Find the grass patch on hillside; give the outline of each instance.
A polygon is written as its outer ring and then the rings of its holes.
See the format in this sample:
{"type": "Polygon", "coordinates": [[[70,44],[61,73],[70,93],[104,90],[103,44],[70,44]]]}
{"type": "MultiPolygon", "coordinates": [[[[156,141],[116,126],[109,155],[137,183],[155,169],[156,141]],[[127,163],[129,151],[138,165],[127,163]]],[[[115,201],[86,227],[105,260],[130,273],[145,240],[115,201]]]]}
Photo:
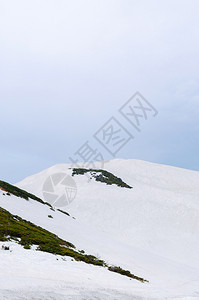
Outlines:
{"type": "Polygon", "coordinates": [[[70,216],[70,214],[60,209],[58,209],[56,210],[68,216],[70,216]]]}
{"type": "Polygon", "coordinates": [[[128,270],[125,270],[120,267],[114,266],[109,266],[108,269],[110,271],[115,272],[120,274],[131,278],[134,279],[138,280],[142,282],[148,282],[148,281],[133,274],[128,270]]]}
{"type": "Polygon", "coordinates": [[[37,201],[41,203],[49,206],[52,207],[49,203],[43,201],[43,200],[36,196],[21,189],[6,182],[2,181],[0,181],[0,187],[3,191],[7,192],[7,196],[9,194],[13,194],[14,196],[24,198],[22,199],[28,200],[29,198],[37,201]]]}
{"type": "Polygon", "coordinates": [[[123,270],[122,268],[114,266],[109,266],[102,260],[92,255],[85,254],[83,250],[79,251],[78,252],[73,244],[60,238],[56,235],[34,224],[19,217],[20,216],[13,215],[4,209],[0,207],[0,241],[7,241],[14,240],[20,244],[26,249],[30,249],[32,245],[38,245],[37,250],[47,252],[53,254],[64,256],[69,256],[73,258],[77,261],[80,261],[97,266],[107,267],[109,271],[116,272],[134,279],[138,280],[142,282],[148,282],[140,277],[136,276],[132,274],[127,270],[123,270]]]}
{"type": "Polygon", "coordinates": [[[0,209],[0,241],[8,241],[14,239],[26,249],[29,249],[31,245],[36,245],[39,247],[36,249],[43,251],[64,256],[69,256],[73,258],[78,261],[83,261],[90,264],[101,266],[106,266],[105,262],[91,255],[82,254],[77,251],[72,243],[65,241],[52,233],[36,225],[17,216],[12,215],[7,211],[1,208],[0,209]]]}
{"type": "Polygon", "coordinates": [[[83,175],[87,173],[90,173],[93,178],[97,181],[105,183],[108,185],[110,185],[114,184],[120,187],[128,188],[131,189],[132,187],[127,184],[124,182],[123,182],[121,178],[117,177],[108,171],[99,169],[100,170],[94,169],[77,168],[73,168],[72,175],[72,176],[79,175],[83,175]]]}

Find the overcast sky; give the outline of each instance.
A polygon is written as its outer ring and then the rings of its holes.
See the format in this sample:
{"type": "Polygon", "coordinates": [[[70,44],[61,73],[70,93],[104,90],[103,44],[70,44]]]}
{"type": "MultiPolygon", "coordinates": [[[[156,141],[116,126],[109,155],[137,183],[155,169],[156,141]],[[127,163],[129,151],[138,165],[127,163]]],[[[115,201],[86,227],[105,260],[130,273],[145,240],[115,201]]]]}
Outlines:
{"type": "Polygon", "coordinates": [[[199,170],[199,161],[198,157],[199,143],[198,135],[199,127],[198,117],[199,109],[199,0],[175,0],[169,1],[155,0],[69,0],[0,0],[0,91],[1,107],[0,128],[1,132],[0,179],[14,183],[55,164],[70,162],[69,157],[78,158],[75,153],[86,142],[103,155],[104,159],[121,158],[133,158],[171,165],[195,170],[199,170]],[[92,136],[112,117],[116,118],[134,137],[113,156],[92,136]],[[157,116],[147,118],[139,132],[117,111],[136,91],[140,92],[158,112],[157,116]]]}

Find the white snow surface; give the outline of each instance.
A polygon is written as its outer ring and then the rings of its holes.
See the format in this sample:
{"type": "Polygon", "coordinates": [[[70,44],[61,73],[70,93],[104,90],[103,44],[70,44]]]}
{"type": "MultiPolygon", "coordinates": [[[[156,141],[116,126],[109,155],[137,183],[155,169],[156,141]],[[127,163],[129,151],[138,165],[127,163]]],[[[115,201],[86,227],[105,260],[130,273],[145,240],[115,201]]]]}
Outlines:
{"type": "MultiPolygon", "coordinates": [[[[75,244],[77,248],[98,256],[110,264],[116,265],[129,270],[136,275],[147,279],[150,283],[141,283],[124,276],[110,272],[106,269],[72,261],[67,257],[65,262],[60,256],[56,261],[56,256],[32,250],[25,250],[20,246],[10,242],[13,252],[0,250],[0,266],[1,271],[0,299],[112,299],[190,299],[199,299],[199,172],[192,171],[135,160],[124,160],[119,159],[106,162],[104,169],[119,177],[125,182],[133,187],[133,189],[122,188],[115,185],[109,185],[93,180],[89,181],[85,175],[74,176],[77,186],[77,196],[71,204],[60,209],[67,211],[71,216],[71,218],[56,210],[52,211],[48,206],[32,200],[27,200],[13,196],[4,196],[0,190],[0,206],[15,214],[40,226],[75,244]],[[54,218],[48,218],[49,213],[54,218]]],[[[60,172],[71,174],[70,165],[64,164],[54,166],[40,173],[27,178],[16,185],[42,198],[42,190],[43,184],[48,176],[60,172]]]]}

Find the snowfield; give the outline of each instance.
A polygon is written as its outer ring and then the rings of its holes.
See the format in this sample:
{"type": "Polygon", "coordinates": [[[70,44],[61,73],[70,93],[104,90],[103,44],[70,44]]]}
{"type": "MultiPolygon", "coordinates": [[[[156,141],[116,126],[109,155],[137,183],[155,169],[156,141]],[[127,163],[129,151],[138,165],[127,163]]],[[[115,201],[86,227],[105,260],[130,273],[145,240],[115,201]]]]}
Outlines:
{"type": "MultiPolygon", "coordinates": [[[[1,259],[0,263],[0,267],[2,271],[0,277],[0,300],[9,299],[24,300],[22,299],[47,300],[54,299],[58,300],[69,299],[121,299],[128,300],[133,298],[129,294],[142,284],[138,282],[132,282],[129,278],[109,272],[103,268],[90,265],[81,262],[77,262],[68,257],[64,258],[60,256],[33,250],[26,250],[19,245],[13,242],[0,242],[0,246],[5,245],[10,247],[10,251],[4,250],[0,250],[1,259]],[[126,290],[130,291],[127,295],[126,290]]],[[[133,299],[142,299],[144,298],[137,297],[135,292],[133,299]]]]}
{"type": "MultiPolygon", "coordinates": [[[[13,196],[2,195],[4,191],[0,191],[0,206],[12,213],[32,222],[56,234],[61,238],[73,243],[79,250],[83,249],[89,254],[94,254],[109,263],[129,270],[134,274],[148,280],[150,283],[142,283],[124,276],[107,271],[105,268],[88,265],[84,263],[72,261],[67,257],[65,261],[60,257],[33,250],[26,250],[13,242],[9,242],[12,252],[0,250],[0,267],[1,271],[0,290],[0,299],[103,299],[120,300],[137,299],[179,299],[188,300],[199,299],[199,172],[192,171],[140,161],[134,160],[121,160],[117,159],[106,163],[104,169],[119,177],[134,189],[129,189],[90,180],[84,175],[77,175],[73,177],[77,186],[77,195],[74,201],[69,205],[61,208],[69,213],[70,217],[56,210],[52,211],[49,207],[34,200],[27,200],[13,196]],[[49,213],[54,218],[49,218],[49,213]]],[[[16,185],[21,188],[38,196],[43,199],[42,189],[45,181],[49,176],[57,173],[64,172],[71,175],[70,165],[63,164],[54,166],[40,173],[27,178],[16,185]]]]}

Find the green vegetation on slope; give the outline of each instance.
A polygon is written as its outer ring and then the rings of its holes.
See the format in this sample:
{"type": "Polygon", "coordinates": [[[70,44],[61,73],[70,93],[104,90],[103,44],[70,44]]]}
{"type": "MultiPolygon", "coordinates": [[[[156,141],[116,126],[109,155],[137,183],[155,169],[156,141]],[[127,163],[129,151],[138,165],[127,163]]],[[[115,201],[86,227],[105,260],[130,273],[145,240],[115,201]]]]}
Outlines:
{"type": "Polygon", "coordinates": [[[8,193],[10,193],[16,196],[16,197],[20,197],[25,199],[28,200],[29,198],[37,201],[43,204],[45,204],[51,207],[51,205],[49,203],[45,202],[41,199],[32,194],[29,193],[21,189],[6,182],[2,181],[0,181],[0,189],[8,193]]]}
{"type": "Polygon", "coordinates": [[[34,225],[34,224],[19,217],[11,214],[7,211],[1,208],[0,209],[0,241],[7,241],[11,239],[15,239],[18,243],[22,245],[26,248],[30,248],[31,245],[37,245],[39,250],[55,254],[66,256],[70,256],[77,260],[96,265],[105,266],[104,262],[91,255],[84,255],[75,250],[75,246],[71,243],[59,238],[59,237],[44,229],[38,226],[34,225]]]}
{"type": "Polygon", "coordinates": [[[83,175],[87,173],[90,173],[93,178],[97,181],[105,183],[108,185],[116,184],[117,186],[131,189],[132,187],[127,184],[123,182],[121,178],[117,177],[111,173],[107,171],[99,169],[100,170],[93,169],[77,168],[73,168],[72,176],[77,175],[83,175]]]}
{"type": "Polygon", "coordinates": [[[70,214],[60,209],[57,209],[58,211],[68,216],[70,216],[70,214]]]}
{"type": "Polygon", "coordinates": [[[109,266],[108,269],[110,271],[118,273],[125,276],[129,277],[133,279],[135,279],[142,282],[147,282],[149,281],[145,280],[144,279],[134,275],[135,274],[130,274],[132,273],[128,270],[125,270],[120,267],[114,266],[109,266]]]}
{"type": "Polygon", "coordinates": [[[65,241],[54,234],[36,225],[17,216],[13,215],[4,209],[0,207],[0,241],[5,241],[14,240],[20,244],[26,249],[30,249],[31,245],[37,245],[37,249],[42,251],[64,256],[68,256],[72,257],[77,261],[82,261],[86,263],[91,264],[98,266],[107,267],[109,271],[116,272],[134,279],[138,280],[142,282],[147,282],[147,281],[139,277],[132,274],[127,270],[123,270],[122,268],[114,266],[108,266],[104,261],[99,259],[92,255],[88,255],[83,251],[77,251],[75,247],[72,243],[65,241]]]}

